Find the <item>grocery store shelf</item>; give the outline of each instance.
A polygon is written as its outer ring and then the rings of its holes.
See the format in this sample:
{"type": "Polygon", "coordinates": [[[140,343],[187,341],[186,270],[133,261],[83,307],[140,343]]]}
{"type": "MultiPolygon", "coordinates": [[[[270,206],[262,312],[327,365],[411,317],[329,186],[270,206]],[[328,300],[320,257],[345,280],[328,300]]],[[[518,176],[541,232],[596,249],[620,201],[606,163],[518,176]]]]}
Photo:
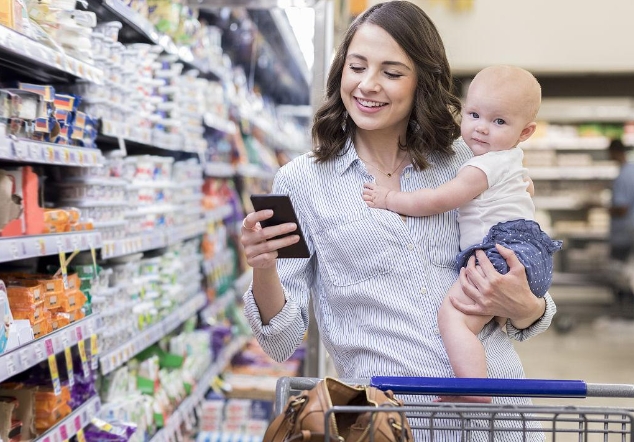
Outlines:
{"type": "Polygon", "coordinates": [[[206,302],[206,298],[204,294],[200,293],[185,303],[159,322],[138,333],[135,338],[122,344],[117,348],[106,353],[100,356],[99,361],[102,374],[106,374],[111,372],[122,365],[140,352],[153,344],[174,330],[184,322],[191,317],[204,306],[206,302]]]}
{"type": "Polygon", "coordinates": [[[45,442],[61,442],[66,441],[77,434],[80,430],[87,426],[93,418],[97,416],[101,406],[100,398],[97,396],[91,398],[75,410],[61,421],[39,437],[34,441],[45,442]]]}
{"type": "Polygon", "coordinates": [[[206,126],[220,131],[229,134],[235,134],[237,130],[235,123],[233,121],[227,120],[222,117],[209,112],[204,114],[203,121],[206,126]]]}
{"type": "Polygon", "coordinates": [[[50,48],[11,29],[0,25],[0,62],[22,73],[43,81],[65,81],[69,78],[87,80],[94,83],[102,84],[104,74],[100,69],[50,48]]]}
{"type": "Polygon", "coordinates": [[[246,292],[250,285],[253,278],[253,269],[249,269],[243,273],[240,277],[238,277],[234,283],[234,288],[238,293],[242,293],[246,292]]]}
{"type": "Polygon", "coordinates": [[[518,146],[525,150],[602,150],[607,149],[610,141],[609,138],[597,136],[595,137],[563,138],[541,138],[529,139],[519,144],[518,146]]]}
{"type": "Polygon", "coordinates": [[[32,367],[45,360],[49,354],[56,354],[61,352],[66,348],[75,345],[81,340],[89,339],[91,335],[97,333],[101,328],[101,318],[98,314],[93,314],[31,342],[0,355],[0,383],[5,380],[32,367]]]}
{"type": "Polygon", "coordinates": [[[9,137],[0,138],[0,160],[4,160],[31,163],[81,167],[93,167],[103,165],[104,159],[100,150],[88,148],[84,148],[47,143],[29,140],[13,139],[9,137]]]}
{"type": "Polygon", "coordinates": [[[231,178],[236,174],[236,170],[234,166],[228,163],[222,163],[215,162],[211,163],[206,163],[204,171],[205,176],[209,177],[224,178],[231,178]]]}
{"type": "Polygon", "coordinates": [[[187,149],[181,136],[154,131],[149,128],[130,127],[125,123],[102,119],[101,118],[100,123],[99,136],[97,142],[116,145],[121,149],[124,145],[126,150],[140,150],[144,151],[175,152],[198,153],[195,149],[187,149]],[[167,139],[167,141],[161,141],[161,137],[167,139]]]}
{"type": "Polygon", "coordinates": [[[605,277],[599,273],[570,273],[554,272],[552,284],[555,285],[578,286],[590,286],[594,285],[599,286],[604,286],[610,282],[605,277]]]}
{"type": "Polygon", "coordinates": [[[202,67],[195,59],[190,49],[183,47],[178,47],[169,36],[159,33],[153,24],[147,19],[120,0],[88,0],[88,9],[94,11],[101,20],[99,21],[118,21],[122,23],[123,27],[119,34],[119,40],[127,43],[134,42],[148,43],[161,46],[166,53],[179,56],[181,62],[185,64],[187,68],[199,70],[202,75],[216,79],[220,79],[222,74],[215,70],[211,71],[202,67]]]}
{"type": "Polygon", "coordinates": [[[205,211],[205,221],[209,223],[210,222],[215,222],[222,221],[233,213],[233,207],[229,204],[225,204],[225,205],[217,207],[213,209],[205,211]]]}
{"type": "Polygon", "coordinates": [[[561,238],[565,238],[573,240],[598,241],[607,241],[609,234],[607,231],[592,230],[582,231],[568,231],[558,230],[555,234],[556,237],[561,238]]]}
{"type": "Polygon", "coordinates": [[[173,414],[168,418],[167,425],[151,438],[149,442],[167,442],[176,440],[180,440],[178,434],[182,425],[191,424],[195,411],[204,398],[210,384],[216,376],[222,373],[231,360],[246,344],[248,339],[247,337],[240,336],[234,338],[229,345],[221,351],[216,360],[199,380],[193,393],[184,400],[173,414]]]}
{"type": "Polygon", "coordinates": [[[544,121],[560,123],[599,122],[622,122],[631,120],[634,113],[634,100],[628,97],[576,97],[572,98],[547,98],[543,99],[537,118],[544,121]]]}
{"type": "Polygon", "coordinates": [[[262,179],[268,180],[272,180],[275,175],[275,171],[269,171],[262,169],[259,165],[251,164],[242,164],[237,166],[237,173],[242,176],[246,177],[262,179]]]}
{"type": "Polygon", "coordinates": [[[200,219],[183,226],[175,227],[164,230],[146,232],[129,238],[104,241],[101,251],[101,259],[109,259],[130,254],[152,250],[169,246],[180,242],[203,234],[206,229],[206,224],[204,220],[200,219]]]}
{"type": "Polygon", "coordinates": [[[237,297],[237,293],[233,290],[227,290],[223,295],[217,298],[200,312],[200,315],[203,320],[207,320],[206,322],[211,323],[207,319],[215,320],[216,317],[227,309],[231,304],[235,303],[237,297]]]}
{"type": "Polygon", "coordinates": [[[618,174],[619,169],[617,165],[606,165],[604,166],[576,167],[571,166],[565,167],[528,167],[528,175],[534,180],[614,180],[618,174]]]}
{"type": "Polygon", "coordinates": [[[601,203],[597,201],[592,201],[591,197],[580,196],[554,196],[534,196],[533,199],[536,209],[541,210],[576,210],[584,208],[597,207],[603,207],[601,203]]]}
{"type": "Polygon", "coordinates": [[[12,237],[0,238],[0,263],[23,259],[38,257],[57,254],[61,251],[68,253],[76,250],[82,251],[100,248],[102,245],[101,233],[97,231],[85,231],[80,232],[12,237]]]}

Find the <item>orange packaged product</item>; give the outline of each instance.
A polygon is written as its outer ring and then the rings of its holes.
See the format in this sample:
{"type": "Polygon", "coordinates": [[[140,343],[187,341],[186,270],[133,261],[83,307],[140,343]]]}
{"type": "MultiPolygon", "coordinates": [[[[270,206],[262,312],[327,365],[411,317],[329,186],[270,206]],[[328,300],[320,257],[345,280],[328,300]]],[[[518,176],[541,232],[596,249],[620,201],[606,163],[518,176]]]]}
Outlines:
{"type": "Polygon", "coordinates": [[[46,312],[50,315],[45,315],[38,321],[32,324],[33,333],[35,340],[51,332],[52,330],[50,312],[46,312]]]}
{"type": "Polygon", "coordinates": [[[70,323],[70,319],[68,315],[66,314],[61,313],[57,312],[53,312],[52,314],[51,321],[51,331],[55,331],[69,324],[70,323]]]}
{"type": "Polygon", "coordinates": [[[65,403],[51,411],[43,412],[36,412],[35,417],[35,427],[38,432],[42,432],[48,429],[65,417],[70,414],[72,410],[68,404],[65,403]]]}
{"type": "Polygon", "coordinates": [[[58,208],[51,208],[49,209],[45,209],[44,214],[44,220],[46,224],[63,225],[70,223],[70,213],[66,210],[58,208]]]}
{"type": "Polygon", "coordinates": [[[81,285],[81,281],[79,277],[78,273],[71,273],[67,275],[68,286],[68,290],[71,290],[80,289],[81,285]]]}
{"type": "Polygon", "coordinates": [[[45,297],[44,294],[44,289],[39,282],[30,280],[9,280],[5,282],[7,286],[7,294],[11,308],[26,308],[43,302],[45,297]]]}
{"type": "Polygon", "coordinates": [[[29,320],[32,325],[37,322],[44,318],[43,311],[44,313],[44,302],[42,301],[36,304],[33,304],[29,306],[23,307],[14,306],[10,300],[9,304],[10,304],[12,315],[14,319],[25,320],[29,320]]]}
{"type": "Polygon", "coordinates": [[[68,290],[62,294],[59,298],[59,311],[67,313],[81,308],[85,304],[87,299],[85,295],[79,290],[68,290]]]}
{"type": "Polygon", "coordinates": [[[40,387],[35,394],[35,409],[38,414],[50,413],[54,410],[67,403],[67,399],[65,399],[63,394],[55,395],[53,388],[46,388],[40,387]]]}
{"type": "Polygon", "coordinates": [[[68,313],[70,322],[73,322],[84,318],[85,316],[83,309],[78,309],[68,313]]]}

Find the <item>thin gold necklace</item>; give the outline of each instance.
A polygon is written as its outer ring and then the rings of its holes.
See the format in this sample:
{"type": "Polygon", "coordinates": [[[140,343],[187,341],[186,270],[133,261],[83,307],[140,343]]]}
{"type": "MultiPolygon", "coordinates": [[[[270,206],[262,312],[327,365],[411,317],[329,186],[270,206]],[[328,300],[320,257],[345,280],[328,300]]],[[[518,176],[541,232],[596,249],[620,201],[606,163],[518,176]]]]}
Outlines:
{"type": "Polygon", "coordinates": [[[378,171],[385,175],[389,178],[391,178],[394,173],[398,170],[403,163],[407,157],[407,155],[405,155],[393,171],[389,173],[385,172],[370,162],[364,159],[359,156],[359,157],[364,163],[368,164],[378,171]]]}

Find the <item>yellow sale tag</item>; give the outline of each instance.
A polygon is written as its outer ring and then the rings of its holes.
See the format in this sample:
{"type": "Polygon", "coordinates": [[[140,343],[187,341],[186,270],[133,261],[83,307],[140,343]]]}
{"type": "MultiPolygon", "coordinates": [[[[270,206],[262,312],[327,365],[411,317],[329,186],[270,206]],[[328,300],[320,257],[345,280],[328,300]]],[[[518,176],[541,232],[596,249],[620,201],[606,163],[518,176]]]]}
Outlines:
{"type": "Polygon", "coordinates": [[[68,280],[68,275],[67,268],[66,255],[64,251],[63,251],[60,246],[59,255],[60,265],[63,283],[65,289],[69,289],[68,280]]]}
{"type": "Polygon", "coordinates": [[[77,442],[86,442],[86,440],[84,434],[83,429],[79,429],[76,434],[76,436],[77,442]]]}
{"type": "Polygon", "coordinates": [[[80,359],[81,359],[84,376],[89,376],[90,374],[86,355],[85,344],[84,340],[79,340],[78,342],[78,346],[80,355],[80,359]]]}
{"type": "Polygon", "coordinates": [[[48,356],[48,360],[50,372],[53,384],[54,390],[55,395],[61,395],[61,384],[57,365],[54,353],[53,355],[48,356]]]}
{"type": "Polygon", "coordinates": [[[91,337],[91,356],[95,357],[98,353],[98,349],[97,336],[96,334],[92,334],[91,337]]]}
{"type": "Polygon", "coordinates": [[[64,350],[65,355],[67,372],[68,374],[69,386],[74,386],[74,373],[72,357],[71,352],[71,348],[67,346],[64,350]]]}

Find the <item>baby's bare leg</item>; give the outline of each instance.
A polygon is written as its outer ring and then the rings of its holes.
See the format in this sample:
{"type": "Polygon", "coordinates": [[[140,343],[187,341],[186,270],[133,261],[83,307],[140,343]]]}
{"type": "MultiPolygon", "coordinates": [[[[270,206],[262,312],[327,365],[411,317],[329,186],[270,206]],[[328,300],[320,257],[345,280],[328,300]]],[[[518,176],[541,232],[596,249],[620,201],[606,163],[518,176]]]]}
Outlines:
{"type": "MultiPolygon", "coordinates": [[[[456,377],[471,378],[487,378],[486,356],[484,349],[477,336],[485,325],[491,320],[491,316],[466,315],[453,307],[449,299],[452,296],[466,303],[473,303],[463,292],[460,284],[457,280],[451,287],[440,308],[438,316],[439,329],[453,370],[456,377]]],[[[470,401],[489,402],[487,398],[462,398],[470,401]]]]}

